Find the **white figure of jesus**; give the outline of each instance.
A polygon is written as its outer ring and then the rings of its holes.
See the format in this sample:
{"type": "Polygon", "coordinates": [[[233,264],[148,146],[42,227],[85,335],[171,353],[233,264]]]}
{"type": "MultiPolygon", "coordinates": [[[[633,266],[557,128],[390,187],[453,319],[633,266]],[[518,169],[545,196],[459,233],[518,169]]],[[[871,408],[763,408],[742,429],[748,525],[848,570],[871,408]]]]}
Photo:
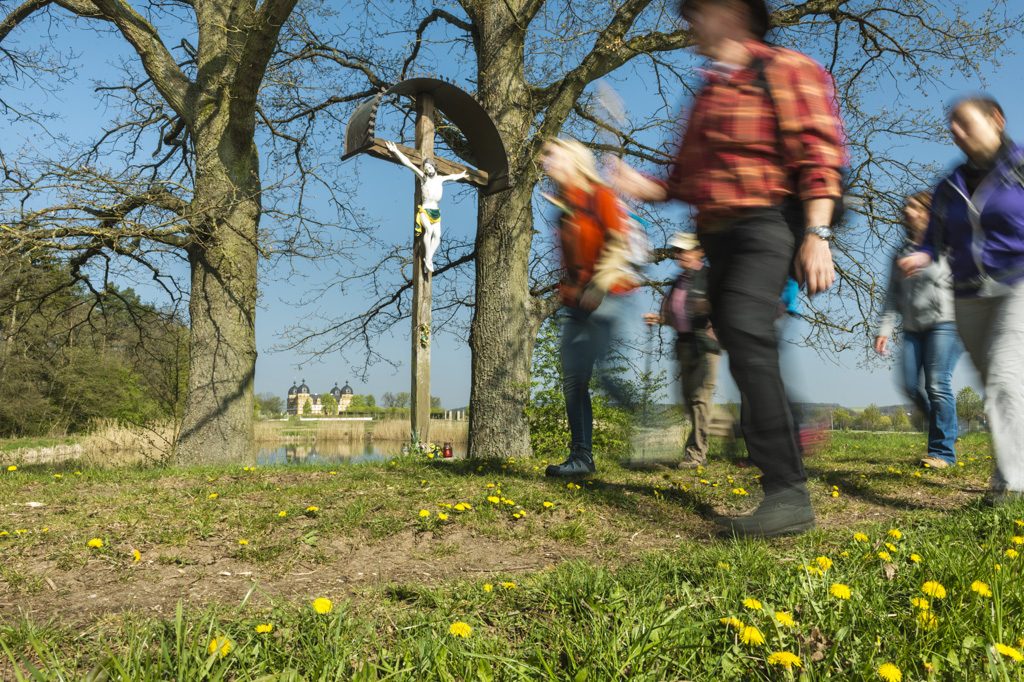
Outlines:
{"type": "Polygon", "coordinates": [[[424,159],[422,170],[412,163],[409,158],[402,153],[393,142],[387,140],[385,144],[388,150],[404,165],[416,174],[420,181],[422,202],[417,208],[415,224],[417,235],[422,231],[424,246],[424,264],[427,272],[434,273],[433,258],[441,240],[441,218],[439,206],[443,192],[443,183],[451,181],[459,181],[469,174],[465,171],[452,175],[438,175],[435,165],[431,159],[424,159]]]}

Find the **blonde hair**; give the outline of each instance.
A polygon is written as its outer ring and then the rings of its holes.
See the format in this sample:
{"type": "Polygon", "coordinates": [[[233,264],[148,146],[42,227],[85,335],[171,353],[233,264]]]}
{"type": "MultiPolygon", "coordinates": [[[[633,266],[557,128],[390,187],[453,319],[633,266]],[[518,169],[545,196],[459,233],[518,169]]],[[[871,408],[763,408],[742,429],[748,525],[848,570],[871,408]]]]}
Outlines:
{"type": "Polygon", "coordinates": [[[553,137],[546,140],[546,145],[564,152],[568,157],[576,171],[590,182],[596,184],[605,184],[598,171],[594,155],[589,149],[577,140],[553,137]]]}

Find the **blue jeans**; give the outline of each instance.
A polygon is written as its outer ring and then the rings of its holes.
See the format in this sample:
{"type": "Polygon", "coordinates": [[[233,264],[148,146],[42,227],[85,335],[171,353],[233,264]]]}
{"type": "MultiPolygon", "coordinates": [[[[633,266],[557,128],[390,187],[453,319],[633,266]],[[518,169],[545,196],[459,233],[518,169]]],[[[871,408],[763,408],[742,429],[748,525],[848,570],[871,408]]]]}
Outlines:
{"type": "Polygon", "coordinates": [[[958,432],[956,402],[952,387],[952,373],[963,351],[954,322],[944,322],[924,332],[905,332],[902,359],[903,391],[928,418],[928,454],[951,463],[957,462],[954,445],[958,432]],[[923,386],[921,380],[922,372],[924,377],[923,386]]]}
{"type": "MultiPolygon", "coordinates": [[[[596,309],[590,313],[574,308],[565,308],[563,312],[563,326],[560,352],[563,378],[563,389],[571,438],[572,451],[585,451],[589,456],[592,452],[593,419],[590,388],[590,383],[595,369],[605,358],[617,338],[620,325],[631,312],[631,297],[627,295],[607,295],[596,309]]],[[[624,386],[601,374],[602,386],[615,400],[628,405],[629,398],[624,386]]]]}

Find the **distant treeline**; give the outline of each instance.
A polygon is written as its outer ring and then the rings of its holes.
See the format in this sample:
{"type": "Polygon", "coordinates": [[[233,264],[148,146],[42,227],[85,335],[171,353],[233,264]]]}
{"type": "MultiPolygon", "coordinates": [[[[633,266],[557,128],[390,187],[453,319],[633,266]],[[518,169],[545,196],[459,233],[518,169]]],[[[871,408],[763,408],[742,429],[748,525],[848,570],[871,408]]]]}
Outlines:
{"type": "Polygon", "coordinates": [[[82,431],[97,417],[140,424],[179,415],[185,393],[188,365],[187,326],[173,314],[143,303],[135,291],[109,286],[101,291],[92,290],[75,277],[72,267],[49,260],[25,256],[16,262],[8,262],[0,276],[0,436],[19,436],[82,431]]]}

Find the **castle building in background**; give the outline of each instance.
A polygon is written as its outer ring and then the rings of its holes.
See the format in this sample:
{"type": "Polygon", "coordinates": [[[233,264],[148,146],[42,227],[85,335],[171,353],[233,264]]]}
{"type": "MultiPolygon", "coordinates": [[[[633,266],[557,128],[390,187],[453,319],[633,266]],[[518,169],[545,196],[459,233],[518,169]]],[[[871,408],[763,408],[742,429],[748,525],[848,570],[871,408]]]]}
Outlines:
{"type": "Polygon", "coordinates": [[[354,392],[352,388],[346,383],[343,387],[339,388],[336,381],[329,393],[333,398],[336,405],[336,411],[328,415],[324,411],[324,402],[320,394],[312,394],[309,387],[303,379],[301,384],[297,385],[293,384],[288,390],[287,397],[287,414],[292,415],[306,415],[306,404],[310,406],[310,415],[333,416],[346,412],[351,404],[354,392]]]}

